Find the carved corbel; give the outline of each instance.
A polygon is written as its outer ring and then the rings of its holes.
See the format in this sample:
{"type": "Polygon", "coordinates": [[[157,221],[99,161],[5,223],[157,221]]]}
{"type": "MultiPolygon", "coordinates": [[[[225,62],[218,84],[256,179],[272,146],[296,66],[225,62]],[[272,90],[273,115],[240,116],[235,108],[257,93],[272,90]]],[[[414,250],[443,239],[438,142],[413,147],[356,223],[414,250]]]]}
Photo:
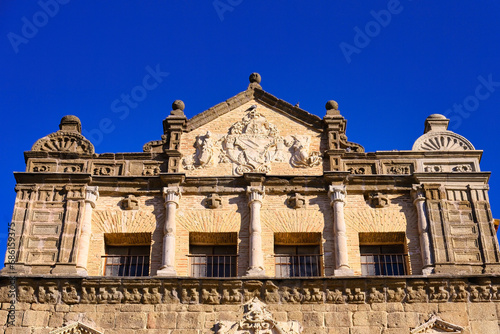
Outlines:
{"type": "Polygon", "coordinates": [[[219,195],[214,193],[215,194],[209,194],[204,200],[204,205],[208,208],[213,209],[217,209],[221,207],[222,205],[222,199],[219,195]]]}
{"type": "Polygon", "coordinates": [[[127,210],[138,210],[139,208],[139,200],[133,195],[127,195],[121,202],[122,209],[127,210]]]}
{"type": "Polygon", "coordinates": [[[389,200],[387,196],[382,194],[383,193],[372,193],[368,195],[368,200],[371,206],[375,208],[383,208],[389,206],[389,200]]]}
{"type": "Polygon", "coordinates": [[[289,197],[288,196],[287,202],[288,206],[292,208],[297,209],[305,207],[306,202],[306,198],[298,193],[294,193],[294,194],[289,197]]]}

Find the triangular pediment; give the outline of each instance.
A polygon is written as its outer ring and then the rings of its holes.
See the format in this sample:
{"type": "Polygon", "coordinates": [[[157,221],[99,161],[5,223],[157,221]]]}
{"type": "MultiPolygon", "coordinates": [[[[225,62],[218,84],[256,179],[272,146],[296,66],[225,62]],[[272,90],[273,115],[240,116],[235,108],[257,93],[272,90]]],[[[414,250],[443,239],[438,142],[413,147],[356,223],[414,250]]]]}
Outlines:
{"type": "Polygon", "coordinates": [[[250,99],[224,113],[216,113],[216,118],[198,127],[182,135],[182,141],[187,144],[180,147],[180,151],[182,155],[182,167],[186,173],[190,174],[198,171],[204,173],[218,173],[225,168],[227,174],[240,175],[247,173],[275,173],[279,170],[288,173],[302,173],[306,170],[311,173],[319,175],[322,171],[322,159],[321,152],[322,134],[319,130],[292,117],[286,113],[280,112],[254,99],[250,99]]]}
{"type": "Polygon", "coordinates": [[[463,333],[464,328],[460,326],[447,322],[435,315],[432,315],[428,321],[414,329],[410,332],[411,334],[430,333],[454,333],[458,334],[463,333]]]}
{"type": "Polygon", "coordinates": [[[247,90],[240,93],[223,102],[222,102],[195,116],[187,121],[186,128],[188,132],[201,127],[210,122],[238,108],[251,101],[273,110],[284,115],[297,122],[309,127],[317,129],[318,132],[324,130],[321,118],[306,111],[297,106],[295,106],[270,94],[259,88],[257,88],[251,84],[247,90]]]}
{"type": "Polygon", "coordinates": [[[103,334],[103,332],[97,330],[78,322],[71,324],[59,329],[54,330],[48,333],[51,334],[103,334]]]}

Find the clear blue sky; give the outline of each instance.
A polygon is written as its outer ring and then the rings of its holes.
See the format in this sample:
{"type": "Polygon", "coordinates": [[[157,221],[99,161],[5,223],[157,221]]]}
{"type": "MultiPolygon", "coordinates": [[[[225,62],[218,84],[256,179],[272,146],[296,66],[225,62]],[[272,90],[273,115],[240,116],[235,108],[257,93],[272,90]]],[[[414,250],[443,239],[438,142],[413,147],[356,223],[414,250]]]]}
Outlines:
{"type": "Polygon", "coordinates": [[[454,131],[468,138],[477,149],[484,150],[481,169],[492,172],[490,197],[494,217],[500,217],[500,164],[497,129],[500,103],[500,6],[499,0],[467,1],[404,0],[398,1],[252,1],[248,0],[94,1],[58,0],[26,1],[0,0],[0,106],[3,119],[0,123],[2,161],[0,165],[1,195],[0,252],[3,260],[7,225],[11,218],[15,196],[13,171],[25,171],[23,151],[28,151],[37,139],[57,130],[61,117],[68,114],[78,115],[97,152],[140,152],[144,143],[159,139],[162,133],[162,120],[168,115],[172,101],[182,99],[186,105],[186,114],[190,117],[246,89],[249,74],[255,71],[261,73],[263,89],[322,118],[326,100],[334,99],[339,102],[341,112],[348,120],[347,134],[350,140],[362,144],[368,152],[379,150],[408,150],[423,131],[425,117],[434,113],[447,113],[451,118],[454,131]],[[163,73],[157,83],[149,82],[149,90],[139,89],[148,71],[158,70],[163,73]],[[136,99],[126,113],[121,97],[135,92],[136,99]],[[107,123],[106,133],[98,129],[102,122],[107,123]]]}

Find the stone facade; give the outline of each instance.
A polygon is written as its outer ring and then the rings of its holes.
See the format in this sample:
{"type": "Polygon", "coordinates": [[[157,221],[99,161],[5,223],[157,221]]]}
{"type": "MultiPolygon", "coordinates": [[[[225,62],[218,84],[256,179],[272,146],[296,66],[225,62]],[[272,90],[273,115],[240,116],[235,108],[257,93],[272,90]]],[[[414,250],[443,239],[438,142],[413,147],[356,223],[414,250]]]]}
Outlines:
{"type": "Polygon", "coordinates": [[[60,130],[36,141],[31,151],[25,152],[27,171],[16,173],[16,198],[5,267],[0,274],[0,324],[7,333],[350,333],[500,333],[500,253],[487,193],[489,173],[480,171],[481,153],[467,139],[446,129],[449,121],[443,115],[430,115],[425,121],[425,131],[410,150],[366,153],[361,145],[346,140],[346,122],[335,101],[328,101],[323,120],[262,90],[259,74],[253,73],[246,91],[187,120],[183,101],[174,101],[170,115],[164,121],[162,139],[144,144],[143,153],[96,154],[92,144],[82,136],[80,120],[72,115],[61,119],[60,130]]]}

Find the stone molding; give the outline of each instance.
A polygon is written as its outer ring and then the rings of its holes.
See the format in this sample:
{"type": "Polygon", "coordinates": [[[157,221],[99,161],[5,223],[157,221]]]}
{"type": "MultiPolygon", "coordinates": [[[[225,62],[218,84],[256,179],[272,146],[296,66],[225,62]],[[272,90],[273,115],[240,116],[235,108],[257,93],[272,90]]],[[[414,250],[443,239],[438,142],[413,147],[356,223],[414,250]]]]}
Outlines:
{"type": "MultiPolygon", "coordinates": [[[[366,304],[390,302],[413,303],[480,302],[500,302],[500,277],[480,277],[449,278],[424,277],[416,278],[387,278],[366,277],[343,279],[328,278],[292,279],[236,279],[206,278],[202,279],[180,278],[122,278],[85,278],[63,277],[46,278],[38,277],[17,277],[17,301],[22,302],[45,304],[138,304],[169,304],[173,303],[194,304],[241,304],[256,297],[270,304],[366,304]]],[[[7,276],[3,276],[0,280],[0,302],[9,302],[7,276]]]]}

